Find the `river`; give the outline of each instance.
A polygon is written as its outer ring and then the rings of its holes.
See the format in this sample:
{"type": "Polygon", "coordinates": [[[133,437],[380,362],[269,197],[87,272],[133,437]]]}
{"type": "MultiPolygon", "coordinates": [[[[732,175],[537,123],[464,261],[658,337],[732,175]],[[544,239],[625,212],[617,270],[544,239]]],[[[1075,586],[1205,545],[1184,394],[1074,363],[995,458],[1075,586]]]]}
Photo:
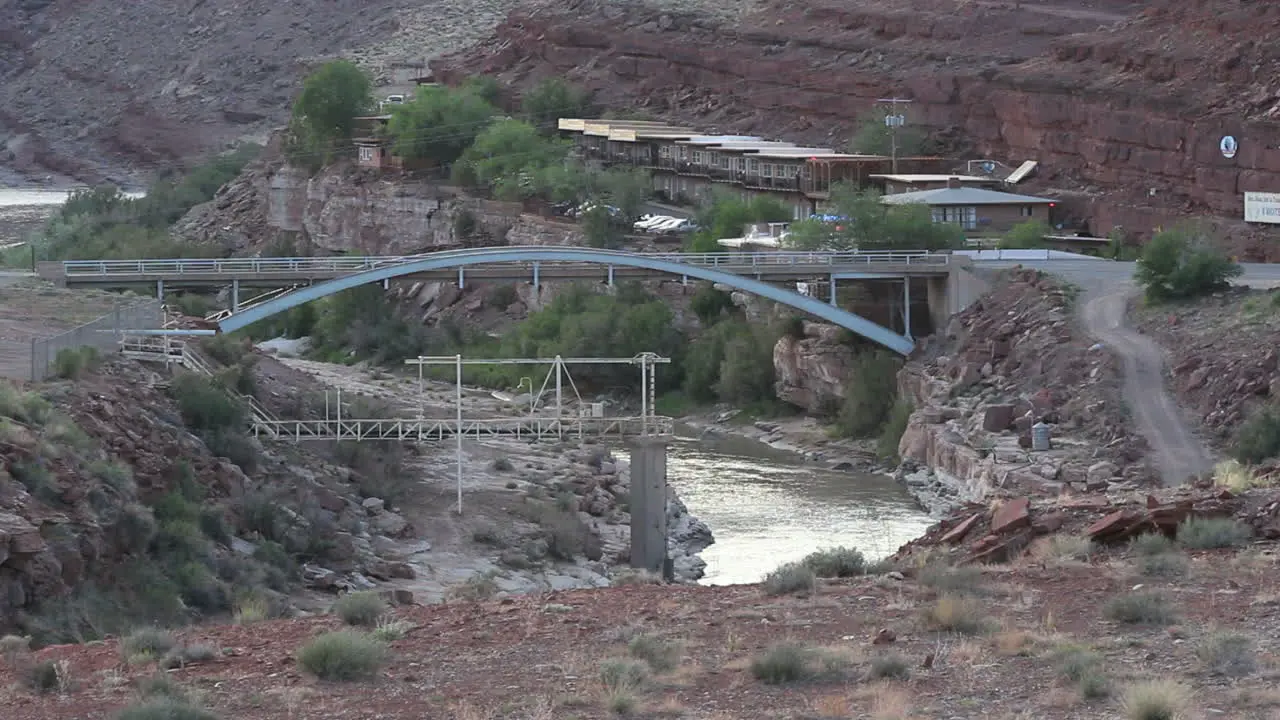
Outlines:
{"type": "Polygon", "coordinates": [[[692,515],[708,524],[715,536],[715,543],[700,554],[708,564],[702,584],[720,585],[758,582],[764,574],[783,563],[799,559],[818,548],[842,545],[857,547],[871,561],[890,555],[905,543],[922,535],[933,521],[900,485],[884,476],[824,470],[803,463],[798,457],[743,438],[719,437],[712,442],[681,438],[669,450],[668,477],[692,515]]]}

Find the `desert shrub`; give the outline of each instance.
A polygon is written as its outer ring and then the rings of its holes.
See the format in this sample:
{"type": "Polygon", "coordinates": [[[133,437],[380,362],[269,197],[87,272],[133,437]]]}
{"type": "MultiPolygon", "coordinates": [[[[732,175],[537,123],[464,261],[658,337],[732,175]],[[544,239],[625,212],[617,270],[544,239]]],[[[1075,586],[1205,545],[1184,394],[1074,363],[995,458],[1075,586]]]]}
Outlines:
{"type": "Polygon", "coordinates": [[[1187,557],[1180,553],[1166,552],[1152,555],[1140,555],[1139,560],[1139,569],[1141,574],[1150,577],[1178,577],[1186,574],[1189,564],[1187,557]]]}
{"type": "Polygon", "coordinates": [[[205,644],[193,644],[176,646],[166,653],[159,663],[160,667],[166,669],[179,668],[191,664],[210,662],[216,658],[219,654],[216,648],[205,644]]]}
{"type": "Polygon", "coordinates": [[[514,470],[514,467],[511,461],[505,457],[498,457],[493,460],[490,466],[492,470],[500,472],[510,472],[514,470]]]}
{"type": "Polygon", "coordinates": [[[492,576],[487,573],[479,573],[469,577],[462,583],[449,588],[446,595],[451,600],[474,601],[481,601],[492,597],[499,592],[500,588],[492,576]]]}
{"type": "Polygon", "coordinates": [[[628,645],[628,650],[632,656],[645,662],[656,673],[668,672],[676,668],[680,661],[681,649],[679,644],[654,635],[642,634],[631,639],[628,645]]]}
{"type": "Polygon", "coordinates": [[[1044,545],[1044,555],[1049,559],[1082,562],[1089,560],[1094,551],[1094,546],[1091,540],[1085,536],[1071,535],[1054,535],[1044,545]]]}
{"type": "Polygon", "coordinates": [[[864,574],[866,565],[864,557],[861,552],[854,548],[841,546],[832,548],[821,549],[807,556],[801,561],[802,565],[810,569],[818,577],[829,578],[858,576],[864,574]]]}
{"type": "Polygon", "coordinates": [[[1253,673],[1257,667],[1254,643],[1248,636],[1231,632],[1215,632],[1204,638],[1197,648],[1197,655],[1208,671],[1216,675],[1231,677],[1242,677],[1253,673]]]}
{"type": "Polygon", "coordinates": [[[1166,594],[1156,591],[1136,591],[1114,597],[1105,605],[1104,612],[1108,618],[1123,623],[1143,625],[1166,625],[1174,622],[1174,613],[1166,594]]]}
{"type": "Polygon", "coordinates": [[[956,594],[943,594],[925,613],[925,618],[929,625],[939,630],[967,634],[979,634],[987,631],[990,627],[990,618],[986,615],[984,605],[975,598],[956,594]]]}
{"type": "Polygon", "coordinates": [[[345,623],[349,625],[372,627],[387,610],[386,604],[380,596],[373,592],[364,591],[345,594],[334,603],[333,612],[345,623]]]}
{"type": "Polygon", "coordinates": [[[409,631],[413,629],[413,624],[405,620],[397,620],[384,618],[379,620],[377,625],[371,633],[372,638],[381,642],[390,642],[402,639],[409,631]]]}
{"type": "Polygon", "coordinates": [[[1229,280],[1242,274],[1243,269],[1214,247],[1211,240],[1201,228],[1183,227],[1157,233],[1145,247],[1137,263],[1135,279],[1145,290],[1146,298],[1153,303],[1196,297],[1229,287],[1229,280]]]}
{"type": "Polygon", "coordinates": [[[1175,549],[1173,542],[1165,535],[1157,533],[1146,533],[1139,536],[1130,541],[1130,551],[1139,556],[1148,556],[1171,552],[1175,549]]]}
{"type": "Polygon", "coordinates": [[[60,685],[60,675],[57,663],[50,661],[44,661],[35,664],[25,670],[25,678],[27,686],[38,693],[43,694],[57,690],[60,685]]]}
{"type": "Polygon", "coordinates": [[[76,348],[68,348],[58,351],[54,361],[54,373],[56,377],[64,379],[77,380],[81,378],[85,372],[92,370],[97,364],[99,358],[96,348],[88,345],[76,348]]]}
{"type": "Polygon", "coordinates": [[[200,346],[214,361],[224,366],[234,366],[249,352],[243,339],[236,336],[223,333],[201,341],[200,346]]]}
{"type": "Polygon", "coordinates": [[[168,672],[158,672],[152,675],[139,679],[136,684],[137,693],[144,699],[165,698],[173,700],[186,701],[187,694],[178,682],[168,672]]]}
{"type": "Polygon", "coordinates": [[[547,552],[551,557],[562,560],[572,560],[587,550],[588,537],[589,531],[575,512],[558,506],[537,503],[536,521],[541,528],[543,536],[547,544],[547,552]]]}
{"type": "Polygon", "coordinates": [[[177,403],[185,424],[194,430],[203,431],[216,431],[244,426],[246,416],[243,404],[207,378],[190,372],[178,372],[172,380],[170,391],[177,403]]]}
{"type": "Polygon", "coordinates": [[[1240,463],[1255,464],[1280,455],[1280,408],[1272,406],[1263,409],[1249,417],[1240,427],[1237,432],[1233,454],[1240,463]]]}
{"type": "Polygon", "coordinates": [[[1249,526],[1229,518],[1189,518],[1179,526],[1177,534],[1178,542],[1187,548],[1196,549],[1212,549],[1233,547],[1245,544],[1251,539],[1252,532],[1249,526]]]}
{"type": "Polygon", "coordinates": [[[304,646],[298,653],[297,659],[299,666],[322,680],[337,681],[352,681],[372,677],[386,661],[386,646],[366,634],[352,631],[339,631],[322,634],[304,646]]]}
{"type": "Polygon", "coordinates": [[[648,671],[645,663],[621,658],[614,658],[603,661],[600,667],[600,681],[608,691],[614,691],[640,688],[648,679],[648,671]]]}
{"type": "Polygon", "coordinates": [[[877,456],[883,460],[896,463],[899,459],[898,450],[902,437],[909,423],[910,416],[913,411],[913,407],[909,401],[902,397],[897,397],[881,429],[877,442],[877,456]]]}
{"type": "Polygon", "coordinates": [[[908,661],[899,654],[891,654],[876,657],[872,659],[868,674],[869,679],[882,679],[905,680],[910,677],[910,667],[908,661]]]}
{"type": "Polygon", "coordinates": [[[811,649],[801,645],[787,643],[774,646],[753,660],[750,667],[753,676],[768,684],[783,684],[797,682],[810,678],[814,673],[813,663],[816,655],[811,649]]]}
{"type": "Polygon", "coordinates": [[[1070,644],[1056,647],[1051,655],[1051,661],[1061,675],[1074,683],[1078,683],[1089,674],[1097,671],[1102,663],[1102,658],[1098,653],[1079,645],[1070,644]]]}
{"type": "Polygon", "coordinates": [[[116,720],[219,720],[218,716],[204,709],[188,703],[183,700],[165,697],[156,697],[140,704],[127,707],[119,713],[116,720]]]}
{"type": "Polygon", "coordinates": [[[711,326],[724,315],[733,311],[734,305],[731,294],[717,289],[712,283],[702,283],[690,302],[690,308],[703,324],[705,326],[711,326]]]}
{"type": "Polygon", "coordinates": [[[1189,693],[1184,686],[1170,680],[1159,680],[1139,683],[1130,686],[1124,691],[1121,701],[1121,706],[1126,720],[1181,720],[1190,702],[1189,693]]]}
{"type": "Polygon", "coordinates": [[[762,588],[765,594],[771,596],[811,592],[816,586],[816,576],[813,570],[800,563],[791,562],[783,565],[768,573],[763,579],[762,588]]]}
{"type": "Polygon", "coordinates": [[[162,657],[177,645],[177,639],[169,632],[158,628],[142,628],[131,633],[120,640],[120,653],[126,659],[145,657],[156,659],[162,657]]]}
{"type": "Polygon", "coordinates": [[[897,374],[902,364],[900,359],[883,350],[863,350],[856,355],[851,365],[845,385],[845,393],[836,424],[838,429],[846,436],[860,438],[875,436],[885,424],[897,400],[896,392],[897,374]]]}

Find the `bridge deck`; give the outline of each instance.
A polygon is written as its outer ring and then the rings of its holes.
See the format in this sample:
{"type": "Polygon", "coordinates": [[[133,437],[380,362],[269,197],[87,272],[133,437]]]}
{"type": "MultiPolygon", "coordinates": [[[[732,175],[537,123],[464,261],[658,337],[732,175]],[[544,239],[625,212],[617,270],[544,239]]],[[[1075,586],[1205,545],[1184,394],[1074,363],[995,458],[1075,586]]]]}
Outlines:
{"type": "MultiPolygon", "coordinates": [[[[181,259],[154,259],[130,261],[72,261],[40,264],[40,275],[64,285],[119,285],[162,282],[173,287],[223,285],[236,281],[245,286],[264,286],[321,281],[428,258],[433,255],[377,257],[181,259]]],[[[644,258],[774,280],[804,280],[836,274],[851,275],[865,274],[891,277],[945,275],[950,271],[951,255],[916,252],[861,253],[857,252],[785,252],[733,253],[681,253],[643,254],[644,258]]],[[[455,280],[460,276],[474,280],[527,279],[553,280],[670,277],[670,272],[598,262],[535,261],[499,262],[471,267],[430,270],[403,276],[407,279],[455,280]]]]}

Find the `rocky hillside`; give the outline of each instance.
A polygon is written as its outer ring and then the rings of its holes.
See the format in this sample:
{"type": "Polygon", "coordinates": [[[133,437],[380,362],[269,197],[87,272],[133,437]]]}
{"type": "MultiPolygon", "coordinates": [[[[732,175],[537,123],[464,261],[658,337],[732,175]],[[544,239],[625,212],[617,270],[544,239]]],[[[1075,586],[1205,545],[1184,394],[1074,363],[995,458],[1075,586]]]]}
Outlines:
{"type": "Polygon", "coordinates": [[[1120,364],[1110,352],[1094,343],[1080,325],[1075,314],[1076,289],[1057,278],[1032,270],[1011,270],[993,280],[993,289],[951,320],[947,328],[930,338],[899,374],[899,391],[915,407],[900,442],[899,453],[907,465],[902,476],[925,503],[936,510],[958,502],[1024,495],[1051,496],[1064,492],[1095,492],[1146,486],[1155,479],[1144,462],[1145,442],[1135,431],[1120,396],[1120,364]],[[1052,449],[1037,452],[1032,446],[1032,425],[1043,422],[1049,429],[1052,449]],[[916,475],[908,471],[917,466],[926,469],[916,475]]]}
{"type": "Polygon", "coordinates": [[[1153,336],[1170,354],[1171,386],[1181,403],[1198,421],[1206,436],[1223,449],[1230,448],[1236,429],[1257,410],[1280,401],[1280,360],[1276,351],[1280,346],[1280,292],[1252,290],[1240,287],[1186,304],[1138,308],[1133,313],[1143,331],[1153,336]]]}
{"type": "Polygon", "coordinates": [[[247,135],[258,139],[285,120],[301,77],[312,63],[340,55],[354,57],[369,66],[384,83],[392,80],[394,62],[417,61],[463,46],[483,36],[516,3],[512,0],[422,3],[416,0],[377,0],[355,4],[316,0],[283,3],[266,0],[141,0],[124,4],[102,0],[0,0],[0,149],[0,164],[29,176],[59,175],[82,181],[112,180],[141,185],[150,173],[217,150],[247,135]]]}
{"type": "MultiPolygon", "coordinates": [[[[438,62],[438,74],[449,79],[483,71],[523,85],[549,75],[564,75],[597,91],[605,105],[634,107],[655,116],[725,132],[751,132],[791,140],[841,145],[878,96],[911,97],[910,120],[931,130],[945,144],[1015,165],[1029,158],[1041,166],[1029,189],[1056,193],[1100,234],[1118,225],[1139,233],[1187,215],[1213,215],[1229,221],[1240,217],[1240,192],[1280,186],[1274,148],[1279,142],[1276,30],[1280,6],[1241,0],[1134,2],[891,0],[854,4],[817,0],[802,3],[770,2],[732,25],[592,0],[577,0],[556,10],[514,13],[487,42],[438,62]],[[1217,150],[1224,134],[1236,135],[1241,149],[1231,160],[1217,150]]],[[[1277,257],[1266,231],[1228,222],[1235,250],[1247,257],[1277,257]]]]}

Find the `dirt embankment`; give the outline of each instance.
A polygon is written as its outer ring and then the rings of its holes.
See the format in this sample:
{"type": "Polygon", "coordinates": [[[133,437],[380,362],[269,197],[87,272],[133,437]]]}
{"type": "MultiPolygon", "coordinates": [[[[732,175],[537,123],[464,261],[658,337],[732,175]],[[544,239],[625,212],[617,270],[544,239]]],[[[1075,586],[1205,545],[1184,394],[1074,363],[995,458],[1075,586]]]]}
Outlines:
{"type": "Polygon", "coordinates": [[[1192,414],[1203,432],[1219,450],[1228,451],[1241,424],[1260,408],[1280,402],[1280,292],[1236,288],[1211,297],[1183,304],[1133,308],[1132,313],[1138,327],[1157,341],[1169,356],[1170,385],[1182,405],[1192,414]]]}
{"type": "MultiPolygon", "coordinates": [[[[795,3],[772,2],[730,24],[590,0],[581,0],[559,8],[513,13],[489,41],[437,63],[441,75],[452,80],[477,72],[492,73],[523,86],[550,75],[562,75],[596,90],[606,107],[626,107],[719,132],[750,132],[801,142],[842,145],[878,97],[908,96],[910,122],[932,130],[945,147],[968,148],[970,157],[991,157],[1015,166],[1029,158],[1041,164],[1028,190],[1059,194],[1063,211],[1088,219],[1092,231],[1105,234],[1117,225],[1139,233],[1191,214],[1239,220],[1240,191],[1272,189],[1280,180],[1280,168],[1270,150],[1280,139],[1275,22],[1280,6],[1225,0],[1210,2],[961,2],[950,0],[884,0],[853,5],[823,0],[795,3]],[[1226,159],[1218,148],[1224,134],[1238,138],[1239,153],[1226,159]]],[[[1228,222],[1235,250],[1245,257],[1275,257],[1274,232],[1228,222]]]]}

